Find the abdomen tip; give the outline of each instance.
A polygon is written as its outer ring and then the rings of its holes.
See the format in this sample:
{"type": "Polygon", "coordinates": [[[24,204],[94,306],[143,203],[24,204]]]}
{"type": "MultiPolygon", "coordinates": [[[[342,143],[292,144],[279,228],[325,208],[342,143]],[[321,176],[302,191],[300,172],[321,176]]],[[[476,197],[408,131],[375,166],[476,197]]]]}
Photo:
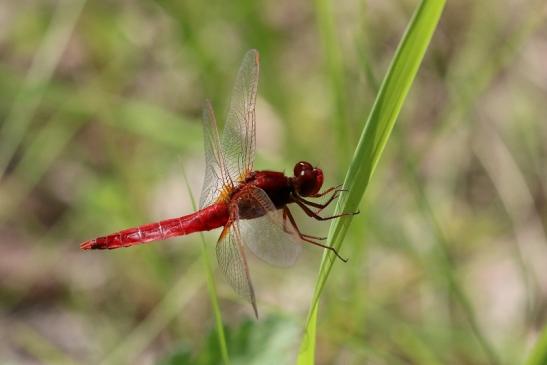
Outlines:
{"type": "Polygon", "coordinates": [[[94,249],[96,245],[96,240],[92,239],[94,240],[89,240],[81,244],[80,243],[80,248],[84,250],[94,249]]]}

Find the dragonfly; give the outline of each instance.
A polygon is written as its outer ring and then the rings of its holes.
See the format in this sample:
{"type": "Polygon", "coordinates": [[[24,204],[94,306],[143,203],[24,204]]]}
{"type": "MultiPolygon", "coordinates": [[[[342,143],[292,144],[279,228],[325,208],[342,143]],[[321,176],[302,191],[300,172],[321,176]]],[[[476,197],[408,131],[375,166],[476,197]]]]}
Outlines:
{"type": "Polygon", "coordinates": [[[251,303],[256,317],[258,313],[245,247],[260,259],[275,266],[286,267],[294,264],[304,243],[308,243],[331,251],[342,261],[347,262],[333,247],[322,243],[325,238],[302,233],[288,205],[295,204],[309,217],[322,221],[359,213],[355,212],[326,216],[320,215],[321,211],[337,198],[343,190],[336,186],[321,191],[324,179],[323,171],[308,162],[302,161],[295,163],[292,176],[287,176],[282,172],[265,170],[257,171],[253,168],[256,144],[256,115],[255,111],[259,74],[259,52],[253,48],[245,54],[236,78],[222,135],[220,135],[211,103],[207,100],[203,108],[202,116],[206,165],[203,185],[199,202],[199,210],[187,215],[127,229],[86,241],[80,245],[81,249],[115,249],[218,228],[222,228],[216,247],[218,265],[227,281],[239,295],[251,303]],[[308,199],[328,197],[322,204],[308,199]]]}

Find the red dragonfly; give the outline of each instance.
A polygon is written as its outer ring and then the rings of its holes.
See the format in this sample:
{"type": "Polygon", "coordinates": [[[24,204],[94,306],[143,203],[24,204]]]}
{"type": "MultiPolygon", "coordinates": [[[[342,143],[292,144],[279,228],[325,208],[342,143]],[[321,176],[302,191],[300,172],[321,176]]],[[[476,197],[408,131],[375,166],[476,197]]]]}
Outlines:
{"type": "Polygon", "coordinates": [[[223,227],[222,232],[216,246],[216,251],[219,267],[235,291],[251,303],[258,318],[255,296],[245,252],[243,247],[247,246],[256,256],[271,264],[278,266],[290,266],[295,262],[304,242],[328,249],[345,262],[334,248],[317,242],[325,238],[301,233],[287,204],[295,203],[310,217],[320,220],[332,219],[349,213],[326,217],[319,216],[319,212],[330,204],[342,190],[335,186],[320,192],[323,182],[323,171],[307,162],[298,162],[294,167],[294,176],[285,176],[283,172],[269,171],[254,171],[253,166],[255,151],[255,109],[259,70],[259,53],[255,50],[250,50],[245,55],[237,76],[223,134],[219,136],[215,118],[210,102],[206,101],[203,111],[203,118],[206,170],[198,211],[188,215],[127,229],[81,243],[81,249],[114,249],[223,227]],[[324,204],[310,201],[304,197],[317,198],[331,194],[324,204]]]}

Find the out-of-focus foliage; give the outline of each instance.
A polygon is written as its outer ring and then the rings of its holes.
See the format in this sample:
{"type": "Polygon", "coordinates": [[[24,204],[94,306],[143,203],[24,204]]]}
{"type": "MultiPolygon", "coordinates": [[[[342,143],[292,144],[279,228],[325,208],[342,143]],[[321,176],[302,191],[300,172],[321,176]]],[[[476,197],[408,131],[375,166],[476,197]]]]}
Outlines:
{"type": "MultiPolygon", "coordinates": [[[[226,329],[228,349],[231,355],[231,361],[237,364],[262,364],[266,365],[287,364],[292,362],[298,341],[299,328],[296,322],[289,319],[276,316],[272,316],[262,321],[245,320],[236,327],[226,329]]],[[[198,365],[203,364],[219,364],[223,361],[218,349],[218,342],[215,333],[211,333],[207,338],[203,348],[196,357],[192,347],[184,344],[176,346],[176,350],[164,360],[163,365],[176,365],[189,363],[198,365]]]]}
{"type": "MultiPolygon", "coordinates": [[[[126,363],[147,364],[219,363],[221,358],[197,235],[111,252],[81,252],[77,245],[86,239],[145,222],[185,214],[192,209],[182,173],[183,165],[193,193],[199,192],[203,171],[200,117],[202,101],[210,97],[221,122],[239,62],[246,49],[256,48],[262,53],[257,116],[257,168],[291,171],[295,161],[308,160],[323,167],[329,187],[342,181],[362,127],[399,40],[418,1],[335,1],[326,14],[312,2],[259,0],[243,2],[28,0],[0,2],[0,362],[24,364],[126,363]],[[331,25],[335,39],[325,42],[323,36],[331,25]],[[339,59],[330,58],[335,46],[339,59]]],[[[547,125],[546,10],[544,0],[463,1],[449,2],[363,203],[345,238],[342,255],[351,257],[346,265],[335,265],[321,299],[316,357],[318,364],[522,364],[546,323],[547,281],[547,168],[547,125]]],[[[272,268],[256,259],[250,262],[262,319],[253,321],[251,307],[240,301],[217,273],[217,288],[231,363],[290,363],[295,361],[320,259],[320,250],[309,246],[296,266],[288,271],[272,268]]],[[[297,219],[305,232],[324,235],[328,227],[297,213],[297,219]]],[[[539,364],[545,351],[537,349],[531,363],[539,364]]],[[[219,232],[205,234],[206,241],[213,246],[219,232]]]]}

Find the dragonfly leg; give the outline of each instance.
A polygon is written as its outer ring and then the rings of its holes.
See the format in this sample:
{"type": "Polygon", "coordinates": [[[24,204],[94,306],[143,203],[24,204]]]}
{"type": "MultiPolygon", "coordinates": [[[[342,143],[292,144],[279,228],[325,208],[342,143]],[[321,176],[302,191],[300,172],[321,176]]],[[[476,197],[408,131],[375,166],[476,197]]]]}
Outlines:
{"type": "Polygon", "coordinates": [[[324,209],[331,204],[333,200],[339,197],[339,193],[347,190],[337,189],[334,192],[325,203],[320,203],[309,201],[299,196],[297,199],[298,199],[305,204],[319,209],[315,213],[319,213],[324,209]]]}
{"type": "Polygon", "coordinates": [[[299,237],[301,238],[305,238],[319,240],[326,240],[327,237],[322,237],[305,234],[301,233],[290,210],[285,206],[283,209],[283,227],[285,232],[290,234],[294,233],[292,231],[288,230],[287,223],[287,221],[289,221],[291,225],[296,231],[299,237]]]}
{"type": "Polygon", "coordinates": [[[284,223],[287,217],[292,226],[295,230],[301,240],[329,250],[333,252],[341,261],[346,262],[349,260],[347,258],[343,258],[334,247],[322,244],[322,243],[314,241],[313,239],[324,239],[322,236],[321,238],[304,234],[301,233],[292,214],[286,206],[283,210],[284,223]]]}
{"type": "Polygon", "coordinates": [[[295,201],[296,203],[308,216],[321,221],[329,220],[337,218],[344,216],[350,216],[355,215],[360,213],[359,211],[355,212],[353,212],[343,213],[331,216],[325,217],[320,216],[320,215],[309,208],[306,204],[308,204],[312,206],[315,206],[311,204],[308,203],[313,203],[308,201],[307,201],[299,197],[295,197],[295,201]]]}
{"type": "Polygon", "coordinates": [[[321,197],[329,193],[334,190],[337,190],[344,191],[346,190],[342,190],[338,189],[343,185],[341,183],[340,185],[334,186],[329,188],[322,192],[317,193],[309,196],[315,198],[321,197]]]}
{"type": "Polygon", "coordinates": [[[339,192],[348,191],[347,189],[341,189],[341,188],[343,184],[339,184],[339,185],[331,187],[322,192],[317,193],[309,196],[315,198],[321,197],[333,191],[339,192]]]}

